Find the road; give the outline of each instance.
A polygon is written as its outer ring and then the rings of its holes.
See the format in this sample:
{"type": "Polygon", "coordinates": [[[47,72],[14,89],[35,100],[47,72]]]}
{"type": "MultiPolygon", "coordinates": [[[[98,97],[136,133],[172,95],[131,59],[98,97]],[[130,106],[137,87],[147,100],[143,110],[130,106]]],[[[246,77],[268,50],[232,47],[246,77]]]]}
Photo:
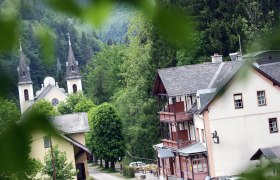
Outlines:
{"type": "MultiPolygon", "coordinates": [[[[99,180],[124,180],[128,178],[118,177],[119,174],[117,173],[109,173],[103,172],[97,167],[99,166],[90,166],[88,167],[89,175],[90,176],[94,177],[94,179],[99,180]]],[[[148,174],[150,173],[146,174],[146,180],[159,180],[158,178],[153,176],[153,174],[148,174]]],[[[129,179],[132,180],[138,180],[140,179],[140,175],[144,175],[142,173],[136,173],[136,177],[134,178],[129,179]]]]}

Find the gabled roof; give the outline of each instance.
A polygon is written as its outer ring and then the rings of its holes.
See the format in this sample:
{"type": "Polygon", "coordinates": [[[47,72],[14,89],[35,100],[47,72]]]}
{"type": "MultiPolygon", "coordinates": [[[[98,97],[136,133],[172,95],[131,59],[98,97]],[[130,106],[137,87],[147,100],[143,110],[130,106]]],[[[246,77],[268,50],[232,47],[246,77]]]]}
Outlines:
{"type": "Polygon", "coordinates": [[[53,117],[53,119],[52,120],[56,128],[63,133],[68,134],[81,133],[85,132],[89,132],[89,127],[87,113],[73,113],[75,114],[70,114],[57,116],[53,117]]]}
{"type": "MultiPolygon", "coordinates": [[[[211,94],[208,95],[209,101],[202,105],[200,111],[199,109],[199,114],[202,114],[213,101],[213,100],[223,92],[225,87],[230,83],[233,79],[240,71],[242,67],[245,68],[245,66],[249,68],[252,68],[264,76],[268,79],[274,83],[272,84],[278,85],[280,88],[280,81],[279,81],[276,79],[275,79],[266,73],[271,73],[269,69],[269,68],[263,70],[253,65],[249,62],[247,63],[245,62],[239,66],[240,67],[235,70],[236,71],[232,71],[232,74],[225,78],[224,79],[220,85],[217,89],[215,93],[211,94]]],[[[275,77],[278,77],[280,75],[275,75],[275,77]]],[[[279,67],[275,67],[276,70],[279,67]]],[[[280,71],[277,72],[280,74],[280,71]]],[[[274,72],[276,73],[275,70],[274,72]]],[[[273,67],[272,69],[274,69],[273,67]]]]}
{"type": "Polygon", "coordinates": [[[272,63],[260,65],[259,68],[261,70],[274,79],[279,82],[280,82],[280,62],[275,62],[277,63],[272,63]]]}
{"type": "MultiPolygon", "coordinates": [[[[190,65],[183,66],[163,69],[158,70],[158,76],[156,81],[161,81],[165,89],[168,96],[175,96],[193,94],[197,92],[197,90],[209,88],[215,88],[220,86],[224,84],[230,78],[232,74],[238,70],[242,63],[243,62],[237,61],[227,61],[229,62],[215,63],[209,63],[190,65]]],[[[156,85],[154,88],[154,95],[158,91],[156,85]]]]}
{"type": "Polygon", "coordinates": [[[262,155],[267,159],[274,160],[275,162],[275,160],[279,162],[280,158],[280,146],[274,146],[276,147],[260,148],[255,152],[255,154],[249,159],[252,160],[256,160],[260,159],[261,155],[262,155]]]}
{"type": "MultiPolygon", "coordinates": [[[[206,63],[202,64],[188,65],[184,66],[176,67],[161,69],[158,70],[158,74],[166,90],[167,95],[170,96],[175,96],[191,94],[196,93],[197,90],[207,88],[215,73],[220,65],[220,63],[206,63]]],[[[155,93],[156,89],[154,89],[154,94],[157,94],[155,93]]]]}
{"type": "Polygon", "coordinates": [[[35,96],[36,101],[37,101],[44,98],[53,88],[55,88],[61,92],[61,93],[65,94],[66,97],[65,90],[62,88],[61,88],[54,86],[50,84],[48,84],[45,88],[41,90],[36,92],[36,98],[35,96]]]}

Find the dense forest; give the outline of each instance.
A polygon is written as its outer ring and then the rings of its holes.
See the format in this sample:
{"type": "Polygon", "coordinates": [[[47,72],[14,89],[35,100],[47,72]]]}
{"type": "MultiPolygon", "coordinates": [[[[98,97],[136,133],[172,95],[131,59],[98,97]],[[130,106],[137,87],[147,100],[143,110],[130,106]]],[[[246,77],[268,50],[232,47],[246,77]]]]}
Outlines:
{"type": "MultiPolygon", "coordinates": [[[[155,158],[152,145],[160,142],[159,120],[158,119],[156,98],[152,96],[151,92],[157,69],[181,65],[200,63],[210,61],[210,56],[214,53],[222,54],[227,61],[229,53],[240,51],[239,36],[240,36],[243,54],[250,51],[273,49],[280,49],[279,45],[267,43],[274,34],[279,21],[280,3],[276,0],[247,0],[243,1],[229,0],[223,1],[215,0],[211,1],[201,0],[159,0],[158,3],[167,8],[176,9],[186,15],[186,19],[192,19],[195,30],[192,34],[187,34],[192,41],[186,46],[181,46],[175,43],[170,43],[153,23],[142,14],[126,5],[117,5],[112,13],[109,19],[101,29],[96,29],[84,24],[72,17],[68,17],[62,14],[55,13],[40,1],[32,0],[21,0],[18,15],[21,20],[20,36],[24,52],[29,64],[35,91],[39,89],[44,77],[49,75],[54,76],[61,86],[65,86],[64,81],[65,63],[67,59],[67,32],[71,34],[72,45],[76,59],[79,63],[83,76],[83,85],[85,95],[98,105],[107,102],[112,103],[118,111],[125,127],[125,136],[127,144],[127,151],[134,156],[151,159],[155,158]],[[41,48],[34,35],[34,28],[37,24],[47,26],[53,30],[55,38],[55,53],[56,65],[49,67],[43,65],[41,48]]],[[[12,86],[9,98],[17,101],[17,75],[18,49],[14,48],[13,52],[9,52],[0,55],[0,66],[12,75],[10,79],[12,86]]],[[[1,0],[1,8],[3,9],[8,0],[1,0]]]]}

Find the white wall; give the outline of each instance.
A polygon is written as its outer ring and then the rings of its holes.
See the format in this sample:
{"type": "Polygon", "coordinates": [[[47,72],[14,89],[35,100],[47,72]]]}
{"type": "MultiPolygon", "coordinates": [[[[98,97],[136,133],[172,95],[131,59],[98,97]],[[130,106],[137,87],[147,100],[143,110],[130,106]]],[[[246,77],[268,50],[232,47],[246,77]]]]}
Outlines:
{"type": "Polygon", "coordinates": [[[62,92],[56,87],[52,87],[52,89],[42,98],[50,102],[52,102],[52,99],[57,98],[59,101],[59,103],[62,102],[66,101],[68,97],[67,95],[62,92]]]}
{"type": "Polygon", "coordinates": [[[206,140],[205,136],[204,123],[202,117],[198,117],[200,116],[196,114],[195,113],[193,117],[195,126],[196,130],[195,128],[196,132],[198,127],[199,131],[199,133],[198,131],[200,139],[195,139],[198,141],[202,143],[206,146],[206,140]],[[204,134],[201,133],[201,131],[203,128],[204,134]],[[204,138],[204,143],[203,140],[203,136],[204,138]]]}
{"type": "Polygon", "coordinates": [[[280,88],[277,86],[273,86],[272,82],[271,82],[254,70],[250,68],[247,73],[241,77],[236,77],[226,89],[226,91],[210,105],[209,110],[210,133],[216,130],[220,140],[220,144],[214,144],[213,141],[207,142],[212,144],[213,149],[213,159],[215,172],[215,176],[230,175],[234,175],[246,170],[247,167],[254,165],[259,162],[250,161],[250,158],[259,148],[280,145],[280,133],[270,133],[268,119],[271,118],[277,118],[278,124],[278,128],[279,130],[280,110],[280,88]],[[235,109],[234,104],[233,95],[237,93],[242,93],[243,101],[243,109],[235,109]],[[258,106],[257,97],[257,90],[265,90],[267,106],[258,106]]]}
{"type": "Polygon", "coordinates": [[[19,100],[20,104],[21,113],[25,112],[34,102],[34,98],[33,89],[32,83],[28,84],[22,84],[18,85],[19,96],[19,100]],[[24,94],[24,90],[27,89],[29,94],[29,100],[27,101],[25,101],[24,94]]]}
{"type": "Polygon", "coordinates": [[[79,79],[68,79],[67,82],[67,88],[68,94],[74,93],[73,92],[73,84],[76,84],[77,86],[77,91],[82,91],[82,85],[80,77],[79,79]]]}

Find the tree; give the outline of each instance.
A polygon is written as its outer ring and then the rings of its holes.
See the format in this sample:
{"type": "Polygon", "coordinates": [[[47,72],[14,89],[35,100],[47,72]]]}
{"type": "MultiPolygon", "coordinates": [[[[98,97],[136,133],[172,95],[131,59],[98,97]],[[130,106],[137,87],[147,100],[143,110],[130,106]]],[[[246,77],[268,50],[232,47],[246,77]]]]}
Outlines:
{"type": "Polygon", "coordinates": [[[103,103],[97,107],[92,114],[90,121],[91,128],[90,135],[92,146],[92,151],[96,156],[105,160],[105,168],[109,168],[109,162],[111,162],[111,168],[115,168],[115,163],[119,157],[123,157],[125,152],[125,143],[124,139],[122,122],[116,111],[113,106],[107,103],[103,103]]]}
{"type": "MultiPolygon", "coordinates": [[[[56,173],[56,179],[59,180],[74,179],[78,172],[74,169],[72,162],[67,162],[66,153],[64,152],[59,151],[58,147],[57,145],[53,147],[53,152],[54,162],[56,173]]],[[[44,159],[45,165],[42,170],[42,174],[44,175],[48,175],[50,180],[53,179],[53,174],[52,157],[51,150],[49,150],[45,156],[44,159]]]]}
{"type": "Polygon", "coordinates": [[[126,58],[127,48],[125,45],[119,44],[120,45],[104,46],[101,51],[96,54],[88,64],[85,69],[84,75],[85,79],[85,91],[88,97],[92,100],[97,104],[101,104],[104,102],[110,101],[112,97],[122,86],[121,67],[124,60],[126,58]]]}
{"type": "Polygon", "coordinates": [[[20,119],[20,113],[18,109],[15,104],[11,101],[4,99],[0,97],[0,134],[4,131],[13,123],[14,123],[20,119]]]}
{"type": "Polygon", "coordinates": [[[95,106],[91,100],[87,99],[87,98],[83,93],[79,92],[80,93],[74,93],[69,95],[68,99],[66,101],[59,104],[57,109],[60,114],[70,114],[76,112],[85,112],[90,111],[88,110],[94,106],[95,106]]]}
{"type": "Polygon", "coordinates": [[[52,104],[46,100],[43,99],[38,101],[31,107],[31,111],[37,112],[38,114],[38,112],[43,114],[47,116],[47,117],[51,117],[57,115],[58,115],[58,113],[52,104]]]}
{"type": "Polygon", "coordinates": [[[89,99],[83,99],[81,100],[75,105],[74,112],[88,112],[91,108],[95,107],[94,103],[89,99]]]}

